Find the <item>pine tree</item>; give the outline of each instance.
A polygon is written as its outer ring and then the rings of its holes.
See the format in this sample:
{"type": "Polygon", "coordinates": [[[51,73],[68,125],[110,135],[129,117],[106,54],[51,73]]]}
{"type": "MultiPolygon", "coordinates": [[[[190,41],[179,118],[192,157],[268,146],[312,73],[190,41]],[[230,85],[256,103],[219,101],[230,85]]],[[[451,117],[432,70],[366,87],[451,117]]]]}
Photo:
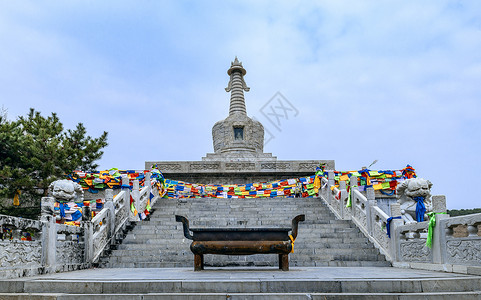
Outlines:
{"type": "Polygon", "coordinates": [[[103,156],[101,149],[107,146],[107,132],[103,133],[99,138],[93,138],[86,135],[86,130],[82,123],[77,124],[76,130],[65,130],[57,115],[53,113],[49,117],[44,117],[32,108],[26,117],[19,117],[17,121],[10,122],[0,115],[0,199],[12,199],[17,191],[21,191],[21,198],[23,202],[22,208],[30,206],[30,211],[22,211],[7,205],[5,200],[0,200],[0,213],[4,214],[27,215],[35,215],[40,212],[40,198],[47,195],[49,184],[55,180],[65,178],[65,175],[75,170],[93,171],[98,165],[94,162],[103,156]]]}

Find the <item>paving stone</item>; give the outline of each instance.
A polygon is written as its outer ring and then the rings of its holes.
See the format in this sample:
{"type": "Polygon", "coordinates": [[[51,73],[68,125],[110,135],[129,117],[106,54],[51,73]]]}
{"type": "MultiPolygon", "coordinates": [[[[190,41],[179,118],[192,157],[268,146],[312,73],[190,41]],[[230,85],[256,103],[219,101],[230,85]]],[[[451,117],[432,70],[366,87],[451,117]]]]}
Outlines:
{"type": "Polygon", "coordinates": [[[0,291],[0,299],[3,300],[56,300],[59,295],[57,294],[46,294],[48,295],[42,294],[35,294],[15,293],[1,293],[0,291]]]}
{"type": "Polygon", "coordinates": [[[462,292],[469,291],[479,291],[481,288],[481,278],[479,277],[477,278],[468,278],[461,281],[457,282],[457,284],[453,285],[453,280],[447,279],[445,278],[433,281],[434,280],[421,280],[422,288],[422,292],[431,292],[454,291],[462,292]]]}
{"type": "Polygon", "coordinates": [[[388,293],[408,293],[421,292],[423,291],[422,286],[420,282],[416,281],[406,280],[408,281],[400,280],[396,281],[388,280],[351,280],[347,281],[343,281],[341,284],[343,293],[375,293],[380,291],[388,293]]]}
{"type": "Polygon", "coordinates": [[[24,288],[23,292],[30,293],[62,293],[67,290],[71,293],[79,294],[88,293],[92,293],[97,294],[102,293],[102,283],[98,282],[86,281],[76,281],[54,280],[44,281],[38,280],[40,281],[25,281],[24,288]]]}
{"type": "Polygon", "coordinates": [[[24,282],[22,281],[0,281],[0,292],[9,293],[19,293],[23,291],[24,287],[24,282]]]}

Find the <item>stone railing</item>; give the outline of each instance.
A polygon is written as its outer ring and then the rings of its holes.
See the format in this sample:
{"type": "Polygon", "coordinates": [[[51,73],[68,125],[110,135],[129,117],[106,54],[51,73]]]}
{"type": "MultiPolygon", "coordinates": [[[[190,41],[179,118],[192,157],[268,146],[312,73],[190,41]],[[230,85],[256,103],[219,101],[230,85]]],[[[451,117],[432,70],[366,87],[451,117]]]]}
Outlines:
{"type": "MultiPolygon", "coordinates": [[[[134,215],[131,209],[131,196],[138,212],[143,212],[146,208],[152,192],[149,172],[143,188],[139,190],[139,180],[134,180],[132,191],[130,191],[128,178],[122,178],[122,190],[114,197],[112,190],[105,190],[105,196],[103,208],[93,218],[89,206],[83,206],[81,226],[64,225],[56,223],[57,216],[54,207],[56,199],[50,197],[42,197],[42,214],[40,220],[32,220],[0,215],[0,278],[9,278],[27,276],[46,273],[68,271],[87,268],[98,262],[103,253],[120,239],[129,223],[141,221],[139,214],[134,215]]],[[[160,197],[156,186],[151,201],[152,206],[160,197]]]]}
{"type": "Polygon", "coordinates": [[[41,221],[25,219],[2,215],[0,215],[0,277],[13,277],[37,274],[36,269],[42,266],[42,248],[41,237],[42,225],[41,221]],[[23,265],[21,270],[13,270],[12,268],[19,265],[23,265]]]}
{"type": "MultiPolygon", "coordinates": [[[[441,251],[442,255],[441,260],[446,263],[453,264],[461,264],[466,261],[469,261],[472,265],[481,266],[481,213],[460,217],[444,218],[439,221],[439,230],[445,232],[440,237],[439,243],[445,246],[445,251],[441,251]]],[[[443,216],[437,215],[438,218],[443,216]]]]}
{"type": "MultiPolygon", "coordinates": [[[[320,198],[327,204],[330,209],[338,218],[352,221],[374,244],[386,258],[396,266],[416,267],[458,272],[469,273],[469,269],[481,266],[481,214],[456,217],[449,217],[446,213],[446,200],[444,196],[432,196],[434,217],[437,222],[433,229],[432,247],[427,247],[426,242],[428,235],[429,221],[410,224],[406,224],[400,219],[392,219],[390,223],[390,239],[387,234],[387,226],[388,220],[391,216],[396,217],[401,215],[400,205],[396,203],[390,204],[391,214],[387,214],[377,206],[377,202],[373,188],[366,189],[365,195],[359,191],[356,185],[358,180],[350,180],[350,194],[344,181],[340,181],[339,186],[335,186],[334,173],[329,171],[328,178],[322,178],[319,193],[320,198]],[[347,205],[350,199],[351,205],[347,205]]],[[[477,268],[475,273],[480,272],[481,268],[477,268]]]]}

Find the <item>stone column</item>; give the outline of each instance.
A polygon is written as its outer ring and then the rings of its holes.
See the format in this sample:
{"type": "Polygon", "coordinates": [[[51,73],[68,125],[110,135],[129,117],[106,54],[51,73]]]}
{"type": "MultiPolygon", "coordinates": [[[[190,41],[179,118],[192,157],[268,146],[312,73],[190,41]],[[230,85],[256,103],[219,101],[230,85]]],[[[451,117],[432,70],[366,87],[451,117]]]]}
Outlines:
{"type": "MultiPolygon", "coordinates": [[[[399,250],[400,245],[399,234],[398,236],[397,229],[398,227],[403,225],[404,223],[405,222],[401,219],[394,219],[391,221],[390,228],[390,232],[391,238],[389,242],[389,249],[391,257],[393,261],[399,261],[399,254],[400,248],[399,250]]],[[[390,207],[391,211],[391,217],[394,217],[401,216],[401,211],[400,204],[398,203],[392,203],[390,207]]]]}
{"type": "MultiPolygon", "coordinates": [[[[445,231],[444,224],[441,220],[449,218],[449,215],[445,214],[435,214],[436,224],[434,229],[432,243],[433,263],[444,263],[446,259],[446,236],[445,231]]],[[[446,213],[446,197],[443,195],[437,195],[432,197],[433,211],[435,213],[446,213]]]]}
{"type": "Polygon", "coordinates": [[[114,237],[116,225],[115,222],[115,207],[113,201],[113,191],[112,189],[109,189],[105,190],[105,200],[104,209],[108,209],[108,215],[107,219],[108,221],[109,233],[108,238],[112,239],[111,240],[111,245],[115,244],[115,239],[114,237]]]}
{"type": "Polygon", "coordinates": [[[339,207],[339,212],[341,219],[346,219],[345,214],[345,205],[344,200],[346,197],[347,196],[346,183],[345,181],[340,181],[340,185],[339,190],[340,188],[340,192],[339,207]]]}
{"type": "Polygon", "coordinates": [[[51,270],[56,267],[56,260],[57,234],[55,216],[54,211],[54,207],[55,199],[52,197],[43,197],[41,200],[41,219],[42,225],[42,237],[41,241],[42,247],[42,252],[41,263],[46,269],[51,270]]]}
{"type": "MultiPolygon", "coordinates": [[[[132,195],[134,202],[135,208],[138,210],[140,207],[140,195],[139,184],[139,180],[134,180],[133,182],[132,195]]],[[[132,220],[138,221],[139,220],[139,216],[137,215],[136,214],[132,220]]]]}
{"type": "Polygon", "coordinates": [[[372,220],[372,207],[376,206],[377,205],[377,201],[375,198],[375,194],[374,189],[371,187],[366,190],[367,202],[366,208],[367,228],[368,232],[371,237],[373,233],[372,229],[374,220],[372,220]]]}
{"type": "MultiPolygon", "coordinates": [[[[151,172],[146,172],[145,175],[144,187],[148,187],[147,194],[148,200],[149,198],[150,199],[150,193],[151,195],[152,190],[151,183],[151,172]]],[[[149,204],[150,202],[150,200],[149,200],[149,204]]]]}
{"type": "Polygon", "coordinates": [[[91,221],[92,217],[91,210],[90,206],[84,206],[83,208],[82,225],[83,230],[84,250],[84,262],[88,264],[91,264],[93,260],[93,250],[94,252],[93,244],[93,226],[91,221]]]}
{"type": "Polygon", "coordinates": [[[333,199],[332,195],[332,191],[330,188],[335,185],[335,176],[334,171],[330,170],[332,171],[328,171],[328,182],[327,189],[328,187],[327,193],[327,197],[326,201],[330,204],[332,205],[332,199],[333,199]]]}
{"type": "MultiPolygon", "coordinates": [[[[350,186],[351,200],[353,200],[354,196],[354,190],[359,190],[357,186],[358,184],[358,176],[352,175],[350,178],[350,186]]],[[[350,216],[352,216],[355,208],[355,202],[353,201],[351,201],[351,207],[346,209],[350,216]]]]}
{"type": "Polygon", "coordinates": [[[125,177],[122,177],[122,189],[121,189],[124,193],[123,207],[120,209],[124,209],[125,215],[126,218],[129,219],[130,213],[130,196],[129,179],[126,175],[125,177]]]}

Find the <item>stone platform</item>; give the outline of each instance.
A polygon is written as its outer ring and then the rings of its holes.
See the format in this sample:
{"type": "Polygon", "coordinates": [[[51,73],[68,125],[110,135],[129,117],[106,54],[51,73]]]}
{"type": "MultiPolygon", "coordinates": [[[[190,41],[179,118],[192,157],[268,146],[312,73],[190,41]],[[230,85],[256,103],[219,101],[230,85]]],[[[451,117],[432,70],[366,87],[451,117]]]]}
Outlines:
{"type": "Polygon", "coordinates": [[[413,299],[481,299],[481,276],[465,275],[459,274],[387,267],[363,267],[355,268],[327,267],[325,268],[293,268],[287,272],[280,271],[273,268],[255,268],[243,269],[223,268],[207,270],[202,272],[195,272],[190,268],[94,269],[47,275],[29,278],[6,280],[0,281],[0,299],[22,299],[26,296],[42,299],[109,299],[113,298],[130,299],[342,299],[413,299]]]}
{"type": "Polygon", "coordinates": [[[184,181],[192,183],[211,184],[244,184],[256,182],[264,182],[283,179],[303,177],[314,175],[316,170],[320,163],[325,164],[325,168],[331,170],[335,169],[335,164],[334,160],[271,160],[267,161],[259,160],[221,160],[217,161],[149,161],[145,162],[145,168],[150,169],[153,164],[157,164],[158,168],[163,172],[165,178],[184,181]]]}

